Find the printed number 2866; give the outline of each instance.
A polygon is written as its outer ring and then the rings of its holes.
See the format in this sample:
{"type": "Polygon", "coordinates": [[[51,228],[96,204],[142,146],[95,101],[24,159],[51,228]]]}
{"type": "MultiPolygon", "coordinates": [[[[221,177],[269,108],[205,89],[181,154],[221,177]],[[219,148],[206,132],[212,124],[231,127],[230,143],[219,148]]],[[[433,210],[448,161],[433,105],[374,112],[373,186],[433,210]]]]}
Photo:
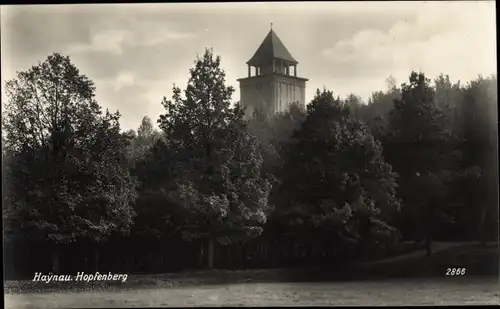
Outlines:
{"type": "Polygon", "coordinates": [[[466,271],[466,268],[447,268],[446,275],[449,276],[458,276],[465,275],[466,271]]]}

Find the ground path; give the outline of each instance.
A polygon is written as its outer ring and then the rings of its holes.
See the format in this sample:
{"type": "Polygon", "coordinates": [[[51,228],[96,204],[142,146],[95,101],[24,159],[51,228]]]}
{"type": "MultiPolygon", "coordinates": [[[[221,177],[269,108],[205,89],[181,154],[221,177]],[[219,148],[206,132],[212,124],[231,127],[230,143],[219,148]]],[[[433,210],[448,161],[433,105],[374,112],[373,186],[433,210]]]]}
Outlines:
{"type": "MultiPolygon", "coordinates": [[[[252,280],[230,280],[226,283],[206,281],[215,275],[228,275],[246,279],[248,271],[225,272],[217,271],[186,273],[181,276],[172,274],[133,276],[140,284],[115,291],[108,289],[101,290],[95,289],[77,292],[73,290],[48,292],[41,292],[5,293],[5,308],[49,308],[102,307],[201,306],[276,306],[291,305],[295,306],[350,305],[362,306],[373,305],[494,305],[500,303],[500,291],[498,278],[472,274],[475,268],[498,260],[498,247],[494,244],[488,248],[472,243],[446,243],[434,242],[432,259],[438,267],[438,272],[449,264],[453,257],[479,256],[488,253],[490,260],[482,258],[472,263],[462,260],[468,267],[468,276],[458,277],[440,276],[403,279],[367,277],[359,280],[314,282],[268,281],[258,281],[259,274],[265,274],[273,270],[251,270],[252,280]],[[187,281],[182,284],[171,284],[177,282],[187,281]]],[[[374,269],[380,268],[384,274],[391,270],[416,270],[419,274],[423,273],[429,260],[420,256],[425,256],[425,249],[415,252],[364,264],[370,266],[359,269],[361,273],[374,269]],[[383,267],[370,267],[379,264],[383,267]]]]}
{"type": "MultiPolygon", "coordinates": [[[[424,248],[423,250],[419,250],[405,254],[399,255],[394,257],[386,258],[380,260],[363,262],[358,264],[365,266],[370,265],[375,265],[388,263],[398,261],[421,257],[426,255],[426,251],[424,248]]],[[[432,242],[432,248],[431,246],[432,254],[446,250],[452,248],[470,244],[469,242],[432,242]]]]}
{"type": "Polygon", "coordinates": [[[117,292],[74,292],[7,294],[5,298],[6,308],[24,308],[121,307],[178,306],[268,306],[291,305],[298,306],[317,305],[456,305],[499,304],[499,296],[498,281],[481,278],[468,278],[454,279],[446,278],[437,280],[389,280],[379,281],[312,283],[244,283],[195,287],[174,288],[170,289],[161,288],[141,289],[117,292]]]}

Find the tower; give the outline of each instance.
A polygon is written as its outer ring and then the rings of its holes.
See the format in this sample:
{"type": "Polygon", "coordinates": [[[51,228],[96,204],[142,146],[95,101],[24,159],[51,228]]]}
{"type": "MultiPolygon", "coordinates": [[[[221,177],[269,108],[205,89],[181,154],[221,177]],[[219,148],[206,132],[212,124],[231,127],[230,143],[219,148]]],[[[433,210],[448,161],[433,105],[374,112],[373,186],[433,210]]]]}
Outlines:
{"type": "Polygon", "coordinates": [[[271,29],[251,59],[247,61],[248,69],[248,77],[238,79],[240,86],[240,102],[242,106],[246,108],[246,117],[251,117],[254,111],[258,110],[266,116],[271,116],[277,113],[287,110],[290,105],[297,102],[301,107],[305,107],[305,86],[308,79],[297,77],[297,62],[291,55],[273,30],[271,24],[271,29]],[[252,67],[255,74],[252,77],[252,67]],[[293,76],[291,71],[293,67],[293,76]]]}

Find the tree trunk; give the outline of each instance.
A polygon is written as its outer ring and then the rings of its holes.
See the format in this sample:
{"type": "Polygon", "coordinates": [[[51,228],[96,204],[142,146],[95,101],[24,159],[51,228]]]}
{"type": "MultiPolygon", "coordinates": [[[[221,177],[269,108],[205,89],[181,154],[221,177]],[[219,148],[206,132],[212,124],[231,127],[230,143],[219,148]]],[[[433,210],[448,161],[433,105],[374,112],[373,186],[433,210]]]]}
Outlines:
{"type": "Polygon", "coordinates": [[[371,252],[367,252],[367,246],[369,242],[370,235],[371,223],[368,216],[363,215],[359,220],[359,239],[357,244],[355,248],[356,259],[361,259],[365,257],[366,257],[366,253],[373,253],[371,252]]]}
{"type": "Polygon", "coordinates": [[[127,270],[129,272],[131,272],[133,269],[133,256],[129,256],[126,258],[127,270]]]}
{"type": "Polygon", "coordinates": [[[53,274],[58,274],[60,270],[59,255],[59,248],[56,246],[53,251],[52,254],[52,271],[55,273],[53,274]]]}
{"type": "Polygon", "coordinates": [[[203,268],[204,260],[204,247],[203,242],[200,241],[199,244],[200,248],[199,253],[199,264],[200,268],[203,268]]]}
{"type": "Polygon", "coordinates": [[[426,213],[427,211],[427,220],[426,239],[426,253],[427,257],[430,257],[432,253],[432,233],[433,227],[432,204],[428,202],[426,213]]]}
{"type": "Polygon", "coordinates": [[[264,264],[266,267],[269,263],[268,245],[268,241],[266,240],[263,244],[263,256],[264,264]]]}
{"type": "Polygon", "coordinates": [[[432,244],[431,246],[432,241],[429,232],[426,238],[426,253],[427,257],[430,257],[432,253],[432,244]]]}
{"type": "Polygon", "coordinates": [[[213,237],[210,237],[208,240],[208,269],[214,269],[214,265],[215,247],[215,241],[213,237]]]}
{"type": "Polygon", "coordinates": [[[27,269],[29,269],[30,263],[30,259],[28,255],[23,255],[23,257],[21,265],[22,268],[20,270],[21,273],[26,272],[27,269]]]}
{"type": "Polygon", "coordinates": [[[99,269],[99,252],[97,249],[94,253],[95,261],[95,271],[97,272],[99,269]]]}
{"type": "Polygon", "coordinates": [[[479,227],[479,233],[480,241],[483,246],[485,246],[487,242],[486,224],[487,206],[483,206],[482,210],[480,215],[478,229],[479,227]]]}

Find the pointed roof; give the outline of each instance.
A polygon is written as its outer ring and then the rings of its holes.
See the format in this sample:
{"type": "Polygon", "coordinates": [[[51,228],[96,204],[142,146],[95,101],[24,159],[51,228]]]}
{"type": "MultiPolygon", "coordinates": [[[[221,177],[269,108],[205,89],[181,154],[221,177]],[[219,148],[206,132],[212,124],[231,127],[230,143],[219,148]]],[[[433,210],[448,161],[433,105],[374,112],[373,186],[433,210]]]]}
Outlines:
{"type": "Polygon", "coordinates": [[[272,29],[270,31],[257,50],[251,59],[246,64],[253,65],[269,64],[272,60],[277,59],[283,60],[295,64],[299,63],[293,58],[284,45],[272,29]]]}

